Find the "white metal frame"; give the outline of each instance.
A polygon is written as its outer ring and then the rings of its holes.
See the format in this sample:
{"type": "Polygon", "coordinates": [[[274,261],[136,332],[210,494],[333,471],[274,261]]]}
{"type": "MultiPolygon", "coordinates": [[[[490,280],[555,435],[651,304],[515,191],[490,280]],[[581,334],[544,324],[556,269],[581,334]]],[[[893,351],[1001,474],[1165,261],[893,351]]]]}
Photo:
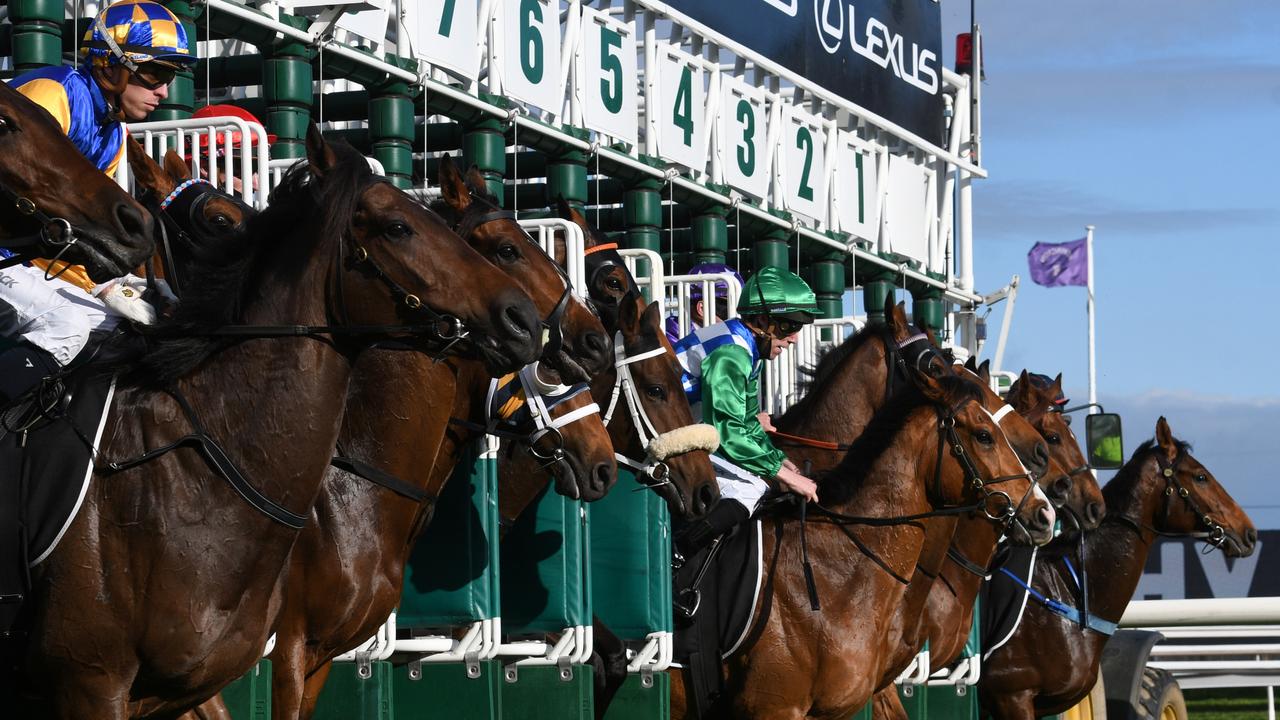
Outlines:
{"type": "MultiPolygon", "coordinates": [[[[150,156],[161,162],[166,151],[172,149],[182,156],[191,155],[190,165],[194,178],[217,182],[213,167],[205,167],[206,153],[198,151],[201,138],[206,138],[207,146],[216,151],[214,156],[222,165],[223,176],[222,190],[234,195],[234,180],[241,180],[240,198],[256,209],[265,209],[270,189],[264,179],[269,176],[269,149],[266,130],[262,125],[232,116],[133,123],[128,124],[128,130],[150,156]],[[253,153],[236,153],[233,139],[237,133],[241,139],[241,146],[252,136],[253,153]],[[255,189],[253,180],[256,175],[260,180],[255,189]]],[[[130,183],[130,169],[127,162],[120,162],[115,179],[127,190],[130,183]]]]}

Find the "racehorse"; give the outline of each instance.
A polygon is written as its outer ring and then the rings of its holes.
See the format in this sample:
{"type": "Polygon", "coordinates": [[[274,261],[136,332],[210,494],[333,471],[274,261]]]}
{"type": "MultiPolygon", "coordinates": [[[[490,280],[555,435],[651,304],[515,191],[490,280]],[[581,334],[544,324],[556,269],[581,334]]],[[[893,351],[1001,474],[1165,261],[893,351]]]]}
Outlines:
{"type": "MultiPolygon", "coordinates": [[[[1057,559],[1039,558],[1030,585],[1041,594],[1080,606],[1078,587],[1061,559],[1065,557],[1088,575],[1088,614],[1107,623],[1118,622],[1135,590],[1157,535],[1203,539],[1229,557],[1248,557],[1256,547],[1257,533],[1248,517],[1207,468],[1192,456],[1190,445],[1175,438],[1163,416],[1156,423],[1154,440],[1144,443],[1103,489],[1107,511],[1098,529],[1085,534],[1086,559],[1080,557],[1075,543],[1055,543],[1045,550],[1057,559]]],[[[1007,643],[995,649],[985,661],[978,687],[982,708],[998,720],[1024,720],[1066,711],[1088,695],[1096,680],[1107,634],[1087,629],[1029,599],[1021,623],[1007,643]]]]}
{"type": "MultiPolygon", "coordinates": [[[[767,579],[756,597],[752,623],[744,640],[724,661],[727,685],[716,714],[740,718],[846,718],[869,700],[895,655],[883,642],[884,631],[903,600],[909,576],[920,558],[924,538],[917,521],[937,513],[984,511],[1006,529],[1015,512],[1021,516],[1050,515],[1047,501],[1031,495],[1034,484],[994,416],[983,405],[982,387],[956,375],[922,375],[895,395],[877,413],[838,466],[818,483],[823,506],[810,511],[809,517],[783,511],[763,517],[761,542],[767,579]],[[816,581],[808,592],[806,576],[816,581]]],[[[683,717],[683,676],[673,675],[673,717],[683,717]]]]}
{"type": "MultiPolygon", "coordinates": [[[[900,667],[884,678],[874,700],[873,716],[877,718],[907,718],[893,681],[928,640],[931,667],[947,667],[955,661],[963,650],[971,628],[974,603],[997,547],[989,524],[979,517],[967,516],[959,519],[950,537],[940,538],[943,552],[936,555],[942,564],[931,568],[932,577],[922,579],[918,570],[907,596],[923,591],[927,601],[916,623],[916,634],[900,667]]],[[[1073,519],[1073,537],[1082,526],[1092,530],[1101,518],[1101,493],[1075,439],[1055,402],[1061,396],[1061,377],[1051,383],[1032,382],[1025,370],[1007,395],[1007,402],[1033,429],[1049,448],[1050,468],[1040,480],[1051,501],[1073,519]]],[[[970,363],[964,367],[986,387],[990,387],[989,364],[985,362],[980,366],[970,363]]]]}
{"type": "MultiPolygon", "coordinates": [[[[434,509],[432,502],[456,463],[436,459],[450,416],[483,424],[490,379],[478,362],[451,361],[440,366],[417,354],[395,349],[372,349],[357,360],[338,447],[345,456],[334,464],[366,472],[361,476],[330,468],[313,511],[312,524],[301,533],[294,549],[273,654],[273,714],[277,717],[311,717],[332,658],[371,635],[398,603],[407,554],[434,509]],[[377,485],[384,472],[392,481],[377,485]]],[[[499,216],[474,177],[469,185],[447,160],[440,169],[445,201],[453,206],[452,226],[470,229],[465,239],[491,261],[522,282],[542,314],[560,316],[551,333],[563,332],[566,346],[582,346],[580,334],[604,336],[598,320],[579,300],[566,300],[567,283],[558,268],[507,215],[499,216]]],[[[515,431],[546,460],[559,449],[564,460],[552,463],[567,495],[601,493],[610,480],[596,480],[584,469],[612,468],[612,448],[598,419],[557,427],[561,448],[554,447],[552,433],[535,436],[533,424],[515,431]]],[[[219,223],[198,224],[222,194],[206,186],[209,200],[198,205],[205,212],[194,217],[178,212],[178,230],[197,246],[223,239],[213,229],[219,224],[232,227],[243,222],[247,208],[224,207],[221,212],[241,211],[219,223]]],[[[166,156],[167,177],[159,178],[149,158],[140,159],[139,181],[163,196],[189,172],[175,155],[166,156]]],[[[551,411],[551,423],[582,410],[591,400],[586,393],[557,404],[551,411]]],[[[573,355],[562,352],[543,360],[557,366],[562,357],[574,363],[573,355]]]]}
{"type": "Polygon", "coordinates": [[[6,84],[0,83],[0,174],[0,246],[16,252],[21,261],[37,258],[58,259],[85,266],[92,280],[103,282],[124,275],[144,261],[153,251],[153,222],[149,214],[110,178],[100,171],[77,149],[48,112],[6,84]]]}
{"type": "Polygon", "coordinates": [[[369,341],[393,341],[437,353],[475,352],[493,371],[506,372],[534,360],[540,347],[537,316],[527,296],[406,194],[371,175],[366,160],[348,146],[327,144],[314,124],[307,135],[307,161],[290,170],[266,211],[251,220],[242,241],[203,258],[172,320],[154,331],[154,347],[137,362],[129,383],[117,386],[85,504],[49,557],[34,568],[29,638],[22,667],[22,696],[30,717],[107,718],[174,716],[198,704],[250,668],[261,655],[281,598],[282,570],[335,447],[352,364],[369,341]],[[176,451],[191,445],[202,452],[176,451]]]}

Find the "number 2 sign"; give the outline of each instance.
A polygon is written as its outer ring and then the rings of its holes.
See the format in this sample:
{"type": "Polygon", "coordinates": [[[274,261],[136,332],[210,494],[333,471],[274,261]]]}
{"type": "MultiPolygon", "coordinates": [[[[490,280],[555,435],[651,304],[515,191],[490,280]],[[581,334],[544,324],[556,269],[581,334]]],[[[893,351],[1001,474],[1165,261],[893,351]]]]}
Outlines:
{"type": "Polygon", "coordinates": [[[826,134],[821,119],[790,105],[783,107],[783,131],[780,145],[785,201],[788,209],[813,219],[826,220],[827,186],[825,148],[826,134]]]}

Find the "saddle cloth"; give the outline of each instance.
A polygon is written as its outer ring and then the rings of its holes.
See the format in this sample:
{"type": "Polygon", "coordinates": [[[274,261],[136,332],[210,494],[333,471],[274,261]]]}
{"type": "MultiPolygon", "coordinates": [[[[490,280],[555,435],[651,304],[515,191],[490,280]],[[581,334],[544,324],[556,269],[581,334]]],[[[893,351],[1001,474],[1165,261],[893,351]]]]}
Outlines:
{"type": "MultiPolygon", "coordinates": [[[[691,623],[684,627],[677,626],[674,636],[674,660],[685,668],[692,681],[687,688],[700,715],[713,704],[722,691],[721,660],[734,652],[747,636],[754,606],[762,581],[761,521],[757,519],[740,525],[720,540],[719,546],[698,588],[701,598],[691,623]]],[[[687,561],[676,575],[676,589],[689,587],[703,565],[705,557],[712,548],[705,548],[687,561]]]]}
{"type": "Polygon", "coordinates": [[[0,592],[0,635],[10,629],[29,586],[28,571],[49,556],[72,522],[85,497],[92,474],[93,451],[100,440],[114,388],[114,378],[90,370],[65,377],[60,388],[45,382],[34,395],[26,395],[0,413],[0,592]]]}
{"type": "MultiPolygon", "coordinates": [[[[997,649],[1007,642],[1016,630],[1022,619],[1029,597],[1028,589],[1015,581],[1003,572],[995,571],[983,586],[980,606],[982,614],[981,631],[982,656],[984,661],[997,649]]],[[[1009,545],[1000,549],[995,567],[1007,568],[1010,572],[1030,583],[1033,576],[1039,548],[1009,545]]]]}

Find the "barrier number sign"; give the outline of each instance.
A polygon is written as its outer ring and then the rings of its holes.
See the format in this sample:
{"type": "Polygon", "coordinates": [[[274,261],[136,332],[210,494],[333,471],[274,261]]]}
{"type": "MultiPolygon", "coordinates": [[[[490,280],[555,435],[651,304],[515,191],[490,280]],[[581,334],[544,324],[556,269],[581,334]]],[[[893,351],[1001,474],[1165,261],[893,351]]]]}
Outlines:
{"type": "Polygon", "coordinates": [[[653,109],[658,138],[658,156],[700,171],[706,167],[706,105],[703,67],[697,59],[673,46],[659,43],[657,57],[657,82],[656,102],[653,109]]]}
{"type": "Polygon", "coordinates": [[[477,79],[479,69],[479,62],[477,30],[478,0],[437,0],[433,2],[407,4],[405,21],[414,31],[410,36],[415,39],[422,39],[421,46],[413,48],[417,56],[434,65],[454,71],[469,79],[477,79]]]}
{"type": "Polygon", "coordinates": [[[834,170],[833,193],[840,230],[874,243],[878,240],[880,219],[877,167],[877,157],[871,145],[850,133],[841,133],[833,158],[834,170]]]}
{"type": "Polygon", "coordinates": [[[825,147],[826,133],[820,119],[793,106],[784,106],[781,146],[782,171],[784,183],[784,193],[787,209],[814,219],[826,219],[826,166],[825,147]]]}
{"type": "Polygon", "coordinates": [[[635,47],[635,24],[621,22],[593,9],[584,7],[578,86],[582,95],[582,118],[586,127],[635,145],[638,141],[637,119],[638,115],[637,62],[635,47]]]}
{"type": "Polygon", "coordinates": [[[766,142],[766,109],[764,92],[736,78],[722,74],[719,145],[717,150],[726,183],[759,199],[765,198],[768,192],[770,165],[766,142]]]}
{"type": "Polygon", "coordinates": [[[519,101],[559,115],[563,99],[561,77],[559,0],[502,0],[503,19],[502,28],[504,34],[502,66],[504,93],[519,101]]]}

